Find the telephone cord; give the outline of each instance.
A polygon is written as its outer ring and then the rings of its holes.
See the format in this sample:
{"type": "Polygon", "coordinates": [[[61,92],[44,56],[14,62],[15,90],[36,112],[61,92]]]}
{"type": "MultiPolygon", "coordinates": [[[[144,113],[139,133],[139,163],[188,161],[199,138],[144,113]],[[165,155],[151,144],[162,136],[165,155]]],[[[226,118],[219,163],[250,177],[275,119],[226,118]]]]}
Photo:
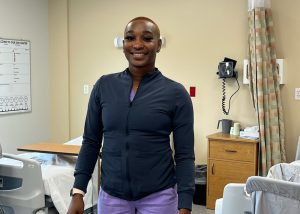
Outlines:
{"type": "Polygon", "coordinates": [[[233,96],[237,93],[240,88],[240,87],[237,77],[235,77],[236,80],[238,85],[238,89],[230,96],[228,109],[227,111],[225,105],[227,104],[225,103],[226,99],[226,80],[224,77],[222,80],[222,96],[223,94],[222,99],[222,110],[225,115],[228,115],[230,110],[230,103],[233,96]]]}
{"type": "Polygon", "coordinates": [[[229,113],[230,105],[230,101],[229,104],[229,108],[227,112],[226,109],[225,105],[226,97],[226,80],[224,77],[222,80],[222,110],[225,115],[228,115],[229,113]]]}

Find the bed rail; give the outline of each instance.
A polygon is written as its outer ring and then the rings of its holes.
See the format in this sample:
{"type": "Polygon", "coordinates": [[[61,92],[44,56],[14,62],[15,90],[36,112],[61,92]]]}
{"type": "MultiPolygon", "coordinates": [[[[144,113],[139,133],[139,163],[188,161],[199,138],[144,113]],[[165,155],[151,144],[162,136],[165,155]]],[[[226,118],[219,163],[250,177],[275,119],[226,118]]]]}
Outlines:
{"type": "Polygon", "coordinates": [[[9,159],[15,160],[20,162],[21,164],[14,165],[10,165],[0,164],[0,211],[2,211],[6,214],[31,214],[44,207],[45,207],[45,196],[40,164],[34,160],[22,158],[15,155],[3,153],[3,157],[9,159]]]}

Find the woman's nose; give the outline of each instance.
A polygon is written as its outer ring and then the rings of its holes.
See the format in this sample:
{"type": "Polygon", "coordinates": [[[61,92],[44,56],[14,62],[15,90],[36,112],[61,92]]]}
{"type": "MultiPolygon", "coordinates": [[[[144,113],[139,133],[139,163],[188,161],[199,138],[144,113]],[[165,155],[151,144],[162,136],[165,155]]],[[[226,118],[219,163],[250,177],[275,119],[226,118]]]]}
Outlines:
{"type": "Polygon", "coordinates": [[[144,45],[143,40],[139,39],[136,39],[134,42],[133,47],[136,49],[140,49],[144,47],[144,45]]]}

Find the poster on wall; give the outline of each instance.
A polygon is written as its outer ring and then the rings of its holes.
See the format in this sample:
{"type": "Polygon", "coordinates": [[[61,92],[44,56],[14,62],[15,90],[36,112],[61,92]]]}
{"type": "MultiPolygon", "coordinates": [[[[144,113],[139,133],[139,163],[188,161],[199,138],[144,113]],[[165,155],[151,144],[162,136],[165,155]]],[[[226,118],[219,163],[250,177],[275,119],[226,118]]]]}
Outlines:
{"type": "Polygon", "coordinates": [[[31,112],[31,88],[30,65],[30,41],[26,40],[6,39],[0,39],[0,114],[16,113],[27,112],[31,112]]]}

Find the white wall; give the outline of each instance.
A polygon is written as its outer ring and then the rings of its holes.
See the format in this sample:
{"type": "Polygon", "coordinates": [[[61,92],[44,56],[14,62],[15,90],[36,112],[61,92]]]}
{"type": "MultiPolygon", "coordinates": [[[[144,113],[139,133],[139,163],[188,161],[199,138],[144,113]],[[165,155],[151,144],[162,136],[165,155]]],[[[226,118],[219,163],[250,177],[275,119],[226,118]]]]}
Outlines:
{"type": "Polygon", "coordinates": [[[0,115],[0,142],[3,148],[3,152],[12,153],[16,153],[16,147],[23,145],[48,140],[50,135],[49,126],[49,91],[48,68],[48,0],[0,0],[0,38],[25,39],[31,41],[31,82],[32,104],[32,112],[28,113],[14,114],[0,115]]]}

